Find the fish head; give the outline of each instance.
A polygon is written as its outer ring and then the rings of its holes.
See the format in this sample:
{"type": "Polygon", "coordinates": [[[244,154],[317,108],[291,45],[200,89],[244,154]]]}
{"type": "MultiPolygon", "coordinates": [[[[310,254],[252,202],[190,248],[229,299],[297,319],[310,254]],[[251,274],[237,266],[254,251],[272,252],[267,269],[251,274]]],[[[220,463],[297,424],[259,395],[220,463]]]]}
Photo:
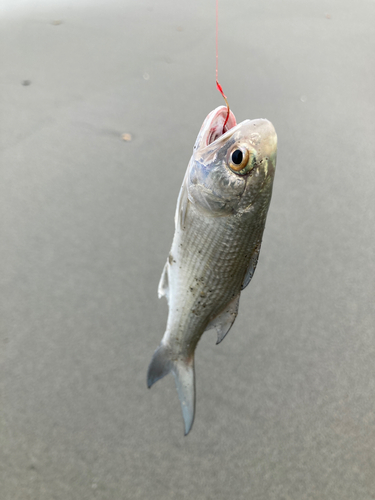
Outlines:
{"type": "Polygon", "coordinates": [[[262,194],[268,199],[267,208],[271,194],[276,163],[277,145],[277,136],[273,126],[267,119],[246,120],[237,124],[234,114],[230,111],[228,120],[224,128],[227,111],[226,106],[220,106],[211,112],[204,121],[195,143],[193,155],[188,168],[187,177],[188,196],[191,201],[207,213],[215,216],[226,215],[244,211],[253,206],[258,198],[262,201],[262,194]]]}

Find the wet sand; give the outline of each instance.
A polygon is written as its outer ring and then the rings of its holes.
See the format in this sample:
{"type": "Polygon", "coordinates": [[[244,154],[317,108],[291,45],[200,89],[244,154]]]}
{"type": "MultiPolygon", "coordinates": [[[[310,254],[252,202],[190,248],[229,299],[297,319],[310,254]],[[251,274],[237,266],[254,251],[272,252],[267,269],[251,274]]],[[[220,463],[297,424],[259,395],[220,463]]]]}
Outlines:
{"type": "Polygon", "coordinates": [[[220,2],[219,78],[237,120],[264,117],[272,121],[278,133],[279,149],[276,179],[258,267],[250,286],[242,293],[239,316],[228,337],[217,347],[214,331],[203,336],[196,353],[197,409],[193,432],[185,439],[179,403],[171,375],[147,391],[147,366],[163,334],[167,317],[166,303],[157,299],[157,285],[173,236],[173,218],[178,191],[200,127],[208,112],[224,102],[215,88],[215,2],[125,1],[101,2],[5,2],[1,19],[0,184],[1,261],[0,360],[0,479],[2,500],[132,499],[283,500],[364,500],[375,498],[375,324],[374,300],[375,130],[374,2],[326,1],[220,2]]]}

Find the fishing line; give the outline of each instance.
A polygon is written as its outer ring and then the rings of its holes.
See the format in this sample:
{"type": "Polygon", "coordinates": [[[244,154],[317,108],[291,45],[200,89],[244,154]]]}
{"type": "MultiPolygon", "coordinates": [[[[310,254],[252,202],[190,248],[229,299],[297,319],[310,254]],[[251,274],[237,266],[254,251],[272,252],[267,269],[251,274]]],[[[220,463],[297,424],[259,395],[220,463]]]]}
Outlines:
{"type": "Polygon", "coordinates": [[[224,93],[222,87],[219,82],[218,79],[218,1],[220,0],[216,0],[216,86],[219,92],[220,92],[224,99],[227,107],[227,115],[224,123],[223,126],[222,134],[224,134],[226,124],[227,124],[229,118],[230,110],[226,95],[224,93]]]}

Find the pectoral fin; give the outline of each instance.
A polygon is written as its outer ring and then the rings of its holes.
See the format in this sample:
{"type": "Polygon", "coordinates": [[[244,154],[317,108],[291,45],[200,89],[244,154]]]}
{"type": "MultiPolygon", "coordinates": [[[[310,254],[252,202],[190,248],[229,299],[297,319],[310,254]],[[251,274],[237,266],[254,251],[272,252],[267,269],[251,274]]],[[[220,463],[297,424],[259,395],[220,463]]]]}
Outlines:
{"type": "Polygon", "coordinates": [[[225,308],[222,312],[209,323],[206,329],[207,330],[215,328],[217,332],[217,340],[216,344],[218,344],[222,341],[229,331],[233,324],[237,316],[238,312],[240,294],[238,294],[225,308]]]}
{"type": "Polygon", "coordinates": [[[254,250],[250,259],[249,265],[245,275],[243,283],[241,289],[242,290],[247,287],[251,280],[254,274],[257,265],[260,252],[261,245],[260,241],[256,246],[254,250]]]}
{"type": "Polygon", "coordinates": [[[189,168],[188,168],[185,175],[179,194],[177,202],[176,210],[175,215],[175,225],[176,229],[184,226],[186,213],[188,204],[188,189],[187,184],[189,168]]]}

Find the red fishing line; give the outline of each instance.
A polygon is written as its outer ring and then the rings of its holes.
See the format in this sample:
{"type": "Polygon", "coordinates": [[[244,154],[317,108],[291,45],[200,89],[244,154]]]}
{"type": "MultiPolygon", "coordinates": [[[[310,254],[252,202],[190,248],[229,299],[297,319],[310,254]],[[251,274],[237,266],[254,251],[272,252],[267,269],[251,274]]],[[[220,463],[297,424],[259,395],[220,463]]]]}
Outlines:
{"type": "Polygon", "coordinates": [[[216,86],[219,91],[223,97],[225,101],[227,108],[227,114],[223,127],[222,133],[223,135],[225,131],[225,127],[227,123],[229,118],[230,110],[226,95],[224,93],[222,87],[219,82],[218,79],[218,0],[216,0],[216,86]]]}

